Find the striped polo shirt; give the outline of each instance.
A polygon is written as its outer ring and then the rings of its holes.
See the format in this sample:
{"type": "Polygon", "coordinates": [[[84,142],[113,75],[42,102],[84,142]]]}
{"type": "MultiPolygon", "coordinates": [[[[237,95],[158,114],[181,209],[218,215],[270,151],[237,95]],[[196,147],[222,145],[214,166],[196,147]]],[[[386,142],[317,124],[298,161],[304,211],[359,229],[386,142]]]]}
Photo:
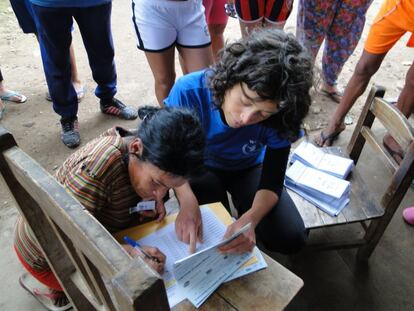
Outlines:
{"type": "MultiPolygon", "coordinates": [[[[141,199],[131,185],[126,161],[127,155],[127,147],[122,137],[133,135],[132,133],[122,128],[117,127],[110,129],[71,155],[58,170],[55,177],[60,184],[73,196],[110,232],[115,232],[138,224],[138,216],[129,214],[129,208],[135,206],[141,199]]],[[[15,246],[16,250],[31,267],[37,270],[46,269],[47,264],[28,226],[20,219],[16,227],[15,246]]]]}

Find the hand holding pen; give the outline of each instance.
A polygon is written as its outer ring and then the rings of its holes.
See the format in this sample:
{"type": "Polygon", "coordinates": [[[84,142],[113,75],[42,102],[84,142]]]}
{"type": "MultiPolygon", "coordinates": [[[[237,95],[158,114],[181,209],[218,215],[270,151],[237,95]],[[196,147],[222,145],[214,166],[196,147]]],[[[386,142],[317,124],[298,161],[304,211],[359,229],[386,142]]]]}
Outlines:
{"type": "Polygon", "coordinates": [[[156,271],[161,274],[163,273],[166,257],[158,248],[154,247],[146,246],[142,246],[134,240],[125,235],[124,240],[128,245],[124,245],[124,247],[130,255],[134,257],[139,256],[143,258],[146,262],[148,264],[156,271]]]}

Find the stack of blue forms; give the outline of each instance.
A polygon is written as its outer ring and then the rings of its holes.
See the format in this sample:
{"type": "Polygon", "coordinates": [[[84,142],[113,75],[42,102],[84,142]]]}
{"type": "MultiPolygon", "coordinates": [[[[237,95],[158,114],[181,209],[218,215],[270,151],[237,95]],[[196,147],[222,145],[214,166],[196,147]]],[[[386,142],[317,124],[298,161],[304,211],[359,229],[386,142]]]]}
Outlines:
{"type": "Polygon", "coordinates": [[[325,212],[332,216],[337,216],[349,202],[349,195],[351,186],[349,181],[344,180],[352,169],[354,165],[352,160],[332,154],[326,153],[323,149],[319,148],[308,142],[304,141],[295,149],[291,159],[293,163],[286,172],[285,186],[298,194],[325,212]]]}

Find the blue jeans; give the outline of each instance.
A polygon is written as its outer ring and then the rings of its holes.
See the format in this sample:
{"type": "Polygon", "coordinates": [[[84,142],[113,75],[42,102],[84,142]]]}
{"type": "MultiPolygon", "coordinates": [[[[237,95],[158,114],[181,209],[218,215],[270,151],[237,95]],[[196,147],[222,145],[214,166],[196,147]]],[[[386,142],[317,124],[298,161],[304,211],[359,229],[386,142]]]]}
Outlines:
{"type": "Polygon", "coordinates": [[[102,5],[78,8],[74,7],[64,8],[55,8],[33,5],[34,16],[36,25],[46,79],[53,104],[54,111],[62,117],[73,117],[77,115],[78,107],[77,95],[71,81],[71,71],[69,51],[72,40],[71,30],[74,18],[77,22],[86,50],[93,77],[97,85],[95,95],[101,99],[110,99],[116,94],[116,81],[117,77],[114,60],[114,48],[112,38],[110,22],[112,3],[102,5]]]}

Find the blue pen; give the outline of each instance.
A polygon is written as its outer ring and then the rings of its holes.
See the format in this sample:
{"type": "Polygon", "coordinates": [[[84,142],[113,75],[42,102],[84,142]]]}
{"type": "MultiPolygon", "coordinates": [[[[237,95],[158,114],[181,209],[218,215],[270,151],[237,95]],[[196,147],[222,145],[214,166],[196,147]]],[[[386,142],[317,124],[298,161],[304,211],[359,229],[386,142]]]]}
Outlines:
{"type": "Polygon", "coordinates": [[[132,239],[127,236],[124,236],[124,241],[131,246],[137,249],[144,254],[144,256],[158,263],[160,263],[159,259],[153,256],[152,256],[145,251],[144,250],[140,245],[139,243],[132,239]]]}

